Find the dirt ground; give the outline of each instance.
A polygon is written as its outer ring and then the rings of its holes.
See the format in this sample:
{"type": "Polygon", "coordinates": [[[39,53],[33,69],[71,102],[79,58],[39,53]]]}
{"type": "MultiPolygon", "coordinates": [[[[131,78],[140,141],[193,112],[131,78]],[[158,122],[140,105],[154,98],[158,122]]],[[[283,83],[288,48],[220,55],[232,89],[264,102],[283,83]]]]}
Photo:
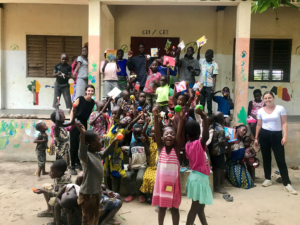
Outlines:
{"type": "MultiPolygon", "coordinates": [[[[291,195],[283,190],[283,185],[275,182],[277,175],[272,176],[273,186],[264,189],[261,185],[263,181],[263,172],[261,166],[256,173],[259,178],[255,180],[257,187],[249,190],[245,190],[231,187],[225,187],[234,198],[232,203],[226,202],[220,194],[215,194],[213,205],[206,207],[206,213],[208,224],[213,225],[233,225],[237,224],[242,225],[300,225],[300,219],[299,207],[300,203],[300,195],[291,195]]],[[[35,214],[47,208],[43,196],[34,194],[31,190],[32,187],[38,188],[44,183],[53,183],[49,176],[44,176],[42,181],[39,182],[34,174],[37,166],[35,163],[0,162],[0,225],[14,224],[23,225],[41,225],[51,221],[49,218],[37,218],[35,214]]],[[[122,214],[125,220],[122,220],[117,214],[114,219],[118,221],[123,225],[130,225],[134,224],[139,225],[157,225],[157,214],[154,207],[147,204],[140,204],[136,199],[133,203],[124,203],[118,214],[122,214]]],[[[180,224],[185,224],[191,201],[186,199],[186,197],[182,197],[182,202],[180,206],[180,224]]],[[[300,193],[300,170],[293,170],[289,169],[290,178],[294,189],[300,193]]],[[[170,212],[168,210],[165,220],[166,225],[172,224],[170,212]]],[[[200,222],[197,217],[195,224],[200,225],[200,222]]],[[[45,168],[49,168],[49,162],[45,168]]],[[[276,169],[277,168],[273,168],[273,173],[276,169]]]]}

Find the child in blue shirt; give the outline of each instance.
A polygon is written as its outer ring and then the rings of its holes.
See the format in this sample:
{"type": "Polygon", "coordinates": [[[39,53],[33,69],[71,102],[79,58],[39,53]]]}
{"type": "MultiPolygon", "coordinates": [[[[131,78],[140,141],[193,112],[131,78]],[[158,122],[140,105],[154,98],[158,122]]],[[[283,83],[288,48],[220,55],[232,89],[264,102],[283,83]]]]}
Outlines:
{"type": "Polygon", "coordinates": [[[126,89],[127,89],[127,77],[126,64],[128,60],[127,59],[123,59],[124,53],[125,52],[121,49],[120,48],[117,52],[117,62],[121,71],[119,72],[117,72],[119,83],[119,87],[121,90],[122,91],[126,89]]]}

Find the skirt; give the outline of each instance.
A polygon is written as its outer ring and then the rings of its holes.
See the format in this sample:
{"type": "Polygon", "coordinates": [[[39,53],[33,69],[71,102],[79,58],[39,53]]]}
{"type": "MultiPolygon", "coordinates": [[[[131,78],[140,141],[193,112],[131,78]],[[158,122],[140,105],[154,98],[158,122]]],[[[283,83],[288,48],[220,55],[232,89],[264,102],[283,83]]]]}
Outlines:
{"type": "Polygon", "coordinates": [[[213,198],[211,189],[209,185],[209,176],[193,170],[190,174],[187,181],[185,189],[187,194],[187,199],[191,199],[194,201],[199,201],[200,204],[211,205],[212,205],[213,201],[213,198]]]}
{"type": "Polygon", "coordinates": [[[127,89],[127,76],[118,76],[119,85],[119,89],[122,91],[126,89],[127,89]]]}

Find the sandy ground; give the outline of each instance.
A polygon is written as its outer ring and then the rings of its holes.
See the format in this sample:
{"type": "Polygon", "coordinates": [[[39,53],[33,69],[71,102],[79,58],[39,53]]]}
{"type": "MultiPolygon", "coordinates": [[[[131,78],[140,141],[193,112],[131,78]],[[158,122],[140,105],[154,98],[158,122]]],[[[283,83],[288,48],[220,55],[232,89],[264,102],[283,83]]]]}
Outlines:
{"type": "MultiPolygon", "coordinates": [[[[256,187],[250,190],[246,190],[230,187],[225,187],[234,198],[234,202],[230,203],[226,202],[219,193],[214,195],[214,202],[212,206],[206,206],[206,212],[207,220],[210,225],[221,225],[219,224],[232,225],[238,224],[245,225],[300,225],[300,219],[299,207],[300,203],[300,195],[295,196],[288,193],[283,190],[283,185],[275,183],[276,175],[272,176],[273,186],[264,189],[260,184],[263,182],[263,172],[261,167],[257,171],[256,187]]],[[[51,221],[49,218],[37,218],[35,214],[47,208],[42,195],[32,194],[31,187],[39,188],[43,183],[52,183],[52,181],[48,176],[44,176],[42,181],[37,181],[37,178],[33,175],[37,167],[36,163],[28,163],[0,162],[0,225],[14,224],[23,225],[41,225],[51,221]]],[[[140,225],[146,224],[151,225],[157,224],[157,214],[154,207],[146,204],[141,204],[136,200],[131,203],[124,203],[122,209],[119,211],[125,219],[124,221],[116,214],[115,219],[125,225],[133,224],[140,225]]],[[[180,225],[185,224],[191,201],[186,199],[186,197],[182,197],[182,202],[180,208],[180,225]]],[[[290,177],[294,187],[300,194],[300,170],[293,170],[289,169],[290,177]]],[[[172,224],[170,212],[168,210],[165,220],[166,225],[172,224]]],[[[197,217],[195,224],[201,225],[197,217]]],[[[46,168],[49,168],[49,162],[46,168]]]]}

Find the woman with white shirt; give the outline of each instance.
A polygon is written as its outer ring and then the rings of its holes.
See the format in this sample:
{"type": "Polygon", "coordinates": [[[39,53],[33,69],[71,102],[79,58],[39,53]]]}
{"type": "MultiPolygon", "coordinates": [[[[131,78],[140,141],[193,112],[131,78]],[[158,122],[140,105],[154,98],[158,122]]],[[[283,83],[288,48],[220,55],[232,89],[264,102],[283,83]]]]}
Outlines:
{"type": "Polygon", "coordinates": [[[285,108],[282,106],[274,104],[274,96],[272,92],[268,91],[264,93],[263,98],[265,105],[264,107],[258,110],[257,117],[257,123],[255,141],[255,145],[258,146],[259,141],[261,150],[262,153],[263,161],[265,177],[266,180],[262,183],[262,187],[267,187],[272,185],[271,178],[271,148],[272,148],[283,182],[285,190],[290,193],[296,195],[297,193],[290,184],[287,166],[285,161],[285,157],[284,146],[287,142],[287,116],[285,108]]]}

